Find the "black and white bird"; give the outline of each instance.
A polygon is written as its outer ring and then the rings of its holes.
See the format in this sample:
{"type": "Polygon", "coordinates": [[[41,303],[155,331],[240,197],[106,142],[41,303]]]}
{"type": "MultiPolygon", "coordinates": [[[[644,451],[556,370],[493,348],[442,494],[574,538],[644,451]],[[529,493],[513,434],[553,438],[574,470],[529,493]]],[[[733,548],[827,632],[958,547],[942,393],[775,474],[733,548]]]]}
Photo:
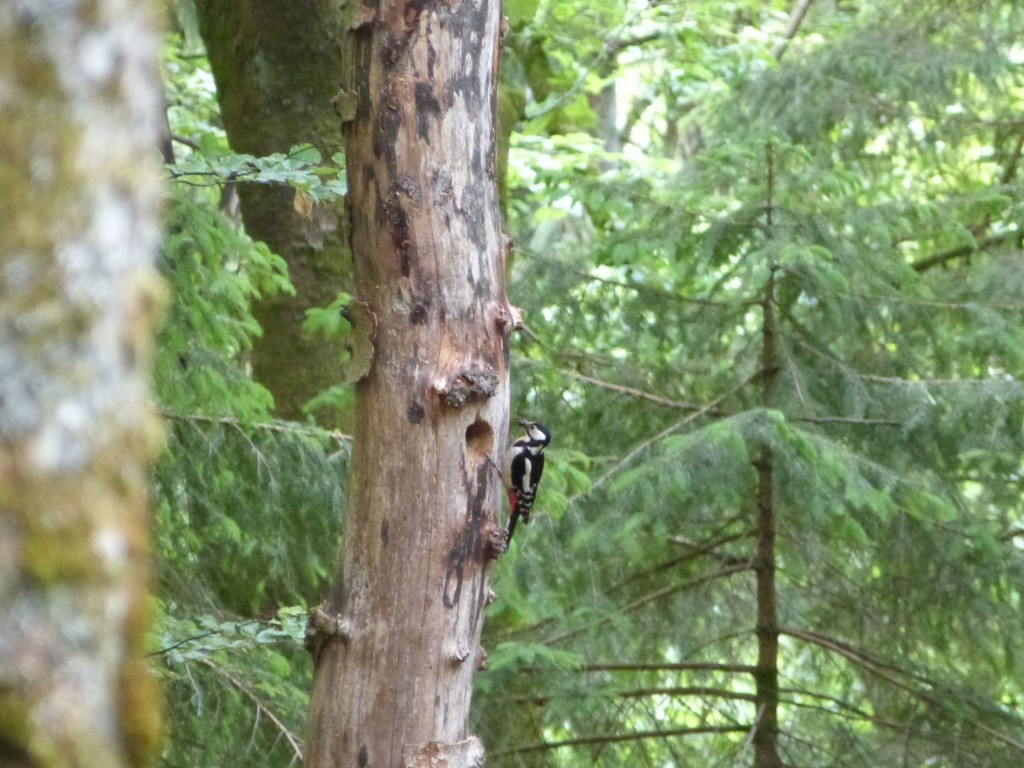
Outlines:
{"type": "Polygon", "coordinates": [[[535,500],[537,490],[544,468],[544,451],[551,441],[551,433],[545,426],[539,423],[521,419],[518,423],[526,429],[526,434],[514,441],[505,454],[502,469],[502,481],[507,490],[510,507],[510,517],[506,537],[506,545],[510,543],[517,523],[521,517],[524,525],[529,523],[531,509],[535,500]]]}

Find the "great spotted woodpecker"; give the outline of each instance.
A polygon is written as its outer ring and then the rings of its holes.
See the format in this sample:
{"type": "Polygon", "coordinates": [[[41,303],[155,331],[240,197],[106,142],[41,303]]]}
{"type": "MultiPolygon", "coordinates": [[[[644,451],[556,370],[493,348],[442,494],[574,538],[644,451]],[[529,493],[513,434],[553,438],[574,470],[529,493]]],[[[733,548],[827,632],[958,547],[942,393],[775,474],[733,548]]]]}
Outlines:
{"type": "Polygon", "coordinates": [[[526,429],[526,434],[515,441],[505,453],[502,470],[502,480],[507,490],[510,507],[510,517],[506,537],[506,546],[511,541],[517,522],[521,518],[524,525],[529,523],[530,513],[544,468],[544,451],[551,440],[551,433],[544,425],[522,419],[518,423],[526,429]]]}

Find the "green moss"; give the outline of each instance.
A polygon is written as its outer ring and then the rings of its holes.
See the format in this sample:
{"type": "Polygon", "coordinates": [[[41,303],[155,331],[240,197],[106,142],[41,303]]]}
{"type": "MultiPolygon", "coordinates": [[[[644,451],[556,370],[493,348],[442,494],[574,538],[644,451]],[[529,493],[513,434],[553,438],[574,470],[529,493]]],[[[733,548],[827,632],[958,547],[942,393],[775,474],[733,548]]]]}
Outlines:
{"type": "Polygon", "coordinates": [[[27,577],[43,585],[50,585],[62,582],[73,581],[77,582],[95,580],[97,565],[96,557],[88,543],[88,537],[62,529],[50,532],[32,531],[24,538],[23,555],[23,569],[27,577]]]}
{"type": "Polygon", "coordinates": [[[121,729],[129,766],[140,767],[152,764],[159,755],[164,738],[163,721],[164,710],[162,693],[148,664],[143,659],[130,659],[121,668],[119,708],[121,729]]]}
{"type": "Polygon", "coordinates": [[[23,696],[19,695],[12,691],[0,689],[0,765],[32,765],[30,747],[32,732],[30,710],[23,696]]]}

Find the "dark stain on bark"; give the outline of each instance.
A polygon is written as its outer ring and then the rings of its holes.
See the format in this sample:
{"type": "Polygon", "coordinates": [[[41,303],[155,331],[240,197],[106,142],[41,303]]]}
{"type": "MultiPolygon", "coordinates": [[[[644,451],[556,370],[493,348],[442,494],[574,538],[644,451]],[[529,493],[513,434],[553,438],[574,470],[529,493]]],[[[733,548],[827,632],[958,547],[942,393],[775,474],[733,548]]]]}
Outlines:
{"type": "Polygon", "coordinates": [[[410,38],[407,29],[406,34],[398,35],[394,35],[387,32],[382,33],[381,38],[382,40],[380,49],[380,53],[384,71],[387,72],[395,67],[395,66],[403,56],[408,47],[410,38]]]}
{"type": "Polygon", "coordinates": [[[382,546],[386,549],[389,543],[389,524],[386,519],[382,521],[381,528],[381,536],[382,546]]]}
{"type": "MultiPolygon", "coordinates": [[[[491,468],[485,461],[477,465],[476,492],[470,502],[470,523],[468,528],[472,536],[472,554],[477,560],[490,558],[492,554],[492,539],[487,533],[494,527],[484,510],[488,487],[491,476],[491,468]]],[[[481,576],[478,581],[472,609],[473,617],[473,626],[477,626],[480,620],[480,616],[487,603],[487,588],[486,579],[481,576]]]]}
{"type": "MultiPolygon", "coordinates": [[[[449,552],[443,595],[443,604],[449,608],[456,606],[460,600],[467,562],[484,559],[485,540],[483,530],[486,519],[484,508],[487,491],[489,466],[484,460],[477,464],[475,483],[475,492],[467,499],[466,522],[459,538],[449,552]]],[[[474,614],[478,615],[484,605],[482,589],[474,602],[474,614]]],[[[484,579],[480,579],[481,587],[484,579]]]]}
{"type": "Polygon", "coordinates": [[[460,559],[454,559],[458,557],[458,551],[454,550],[450,555],[448,568],[446,572],[442,597],[443,603],[446,608],[450,608],[455,607],[458,603],[460,598],[464,575],[464,562],[460,559]]]}
{"type": "Polygon", "coordinates": [[[434,48],[432,39],[428,35],[427,46],[427,74],[428,80],[433,81],[434,79],[434,69],[437,56],[436,49],[434,48]]]}
{"type": "Polygon", "coordinates": [[[365,744],[361,745],[358,754],[358,768],[367,768],[369,765],[369,761],[368,750],[365,744]]]}
{"type": "Polygon", "coordinates": [[[374,224],[377,229],[384,226],[388,219],[388,202],[380,192],[379,185],[376,180],[372,175],[372,169],[369,168],[371,175],[366,178],[372,179],[376,188],[374,198],[374,224]]]}
{"type": "Polygon", "coordinates": [[[420,17],[426,3],[421,0],[410,0],[406,3],[404,19],[406,27],[405,34],[411,34],[419,24],[420,17]]]}
{"type": "MultiPolygon", "coordinates": [[[[352,32],[352,41],[353,57],[357,63],[350,70],[355,80],[355,88],[350,90],[356,91],[356,112],[355,119],[361,121],[367,118],[371,104],[369,78],[371,69],[372,51],[372,25],[363,25],[352,32]]],[[[345,124],[351,126],[354,121],[345,124]]]]}
{"type": "Polygon", "coordinates": [[[419,425],[424,419],[426,414],[423,406],[417,402],[411,402],[407,409],[407,418],[411,425],[419,425]]]}
{"type": "Polygon", "coordinates": [[[410,312],[410,320],[413,325],[426,325],[428,321],[428,305],[424,303],[417,303],[410,312]]]}
{"type": "Polygon", "coordinates": [[[481,185],[474,185],[469,204],[463,213],[464,220],[469,238],[473,243],[486,243],[486,208],[488,196],[481,185]]]}
{"type": "Polygon", "coordinates": [[[430,125],[436,122],[442,112],[440,104],[430,83],[426,82],[418,82],[415,87],[415,106],[417,118],[417,137],[429,144],[430,125]]]}
{"type": "Polygon", "coordinates": [[[386,225],[391,237],[393,246],[400,259],[400,268],[402,276],[408,278],[411,273],[412,260],[414,248],[411,242],[411,237],[409,216],[401,202],[397,193],[393,189],[378,209],[384,213],[379,222],[386,225]]]}
{"type": "Polygon", "coordinates": [[[387,105],[388,98],[386,93],[378,113],[378,120],[373,140],[373,151],[376,158],[385,158],[388,165],[389,178],[394,178],[398,175],[397,162],[397,153],[393,150],[397,146],[398,136],[402,126],[402,116],[400,111],[387,105]]]}

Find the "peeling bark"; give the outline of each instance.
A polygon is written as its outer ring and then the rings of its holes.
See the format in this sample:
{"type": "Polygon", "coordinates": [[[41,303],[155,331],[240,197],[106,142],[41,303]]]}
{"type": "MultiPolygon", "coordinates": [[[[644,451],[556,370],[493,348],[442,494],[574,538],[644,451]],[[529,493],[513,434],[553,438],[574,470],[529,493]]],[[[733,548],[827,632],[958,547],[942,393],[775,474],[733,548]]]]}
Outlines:
{"type": "Polygon", "coordinates": [[[466,731],[473,675],[484,654],[479,646],[484,606],[489,602],[488,569],[495,556],[496,515],[502,494],[494,463],[508,436],[508,333],[514,323],[503,292],[504,242],[500,229],[494,165],[499,5],[479,0],[454,4],[411,1],[350,6],[345,75],[340,99],[349,179],[349,209],[358,296],[376,317],[373,364],[358,385],[352,485],[340,573],[321,612],[346,632],[325,635],[319,646],[306,749],[308,767],[420,765],[432,755],[444,755],[448,765],[475,765],[483,752],[466,731]]]}
{"type": "Polygon", "coordinates": [[[153,265],[160,234],[158,154],[161,89],[157,65],[160,43],[150,6],[133,0],[38,0],[0,3],[0,267],[0,617],[0,761],[6,766],[112,768],[147,765],[154,756],[160,736],[160,698],[140,650],[148,621],[147,463],[159,444],[160,427],[149,401],[148,370],[155,320],[162,295],[153,265]]]}

